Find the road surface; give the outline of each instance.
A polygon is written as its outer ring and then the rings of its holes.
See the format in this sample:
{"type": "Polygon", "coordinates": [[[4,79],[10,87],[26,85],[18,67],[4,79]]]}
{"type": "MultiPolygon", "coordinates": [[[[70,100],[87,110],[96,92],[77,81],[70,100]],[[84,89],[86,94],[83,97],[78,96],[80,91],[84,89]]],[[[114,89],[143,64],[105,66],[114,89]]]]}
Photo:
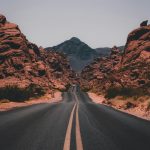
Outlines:
{"type": "Polygon", "coordinates": [[[58,103],[48,104],[39,104],[22,108],[11,110],[7,112],[0,112],[0,150],[150,150],[150,122],[135,117],[115,110],[112,108],[98,104],[93,103],[87,95],[87,94],[81,91],[79,87],[73,85],[68,91],[63,93],[63,101],[58,103]]]}

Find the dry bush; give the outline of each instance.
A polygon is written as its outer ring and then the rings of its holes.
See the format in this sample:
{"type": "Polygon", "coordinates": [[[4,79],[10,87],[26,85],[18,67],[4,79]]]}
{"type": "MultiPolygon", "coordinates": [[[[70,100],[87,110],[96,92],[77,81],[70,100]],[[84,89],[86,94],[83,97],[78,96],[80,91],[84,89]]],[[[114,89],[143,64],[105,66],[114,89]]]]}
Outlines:
{"type": "Polygon", "coordinates": [[[45,92],[42,88],[32,84],[29,87],[25,88],[21,88],[16,85],[8,85],[5,87],[1,87],[0,90],[0,100],[5,99],[7,99],[11,101],[19,102],[27,100],[31,97],[37,97],[45,94],[45,92]]]}
{"type": "Polygon", "coordinates": [[[140,89],[128,88],[123,87],[125,88],[116,88],[110,87],[106,92],[105,98],[112,99],[110,98],[115,98],[117,96],[123,96],[124,98],[133,97],[134,97],[134,100],[139,99],[137,98],[146,94],[140,89]]]}

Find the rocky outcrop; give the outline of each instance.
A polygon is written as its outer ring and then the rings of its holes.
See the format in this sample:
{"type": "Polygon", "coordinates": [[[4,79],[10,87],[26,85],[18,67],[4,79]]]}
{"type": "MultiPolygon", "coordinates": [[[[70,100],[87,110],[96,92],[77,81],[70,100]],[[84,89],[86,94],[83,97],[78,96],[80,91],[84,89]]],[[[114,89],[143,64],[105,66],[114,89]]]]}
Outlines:
{"type": "Polygon", "coordinates": [[[111,76],[111,79],[115,68],[117,70],[120,65],[121,57],[122,59],[121,54],[122,54],[120,50],[115,46],[114,46],[111,51],[110,57],[104,57],[95,59],[95,61],[91,64],[85,67],[81,74],[81,79],[80,83],[82,88],[84,89],[91,90],[97,93],[102,93],[106,91],[111,85],[112,83],[110,79],[111,76]]]}
{"type": "Polygon", "coordinates": [[[147,26],[148,22],[148,20],[143,21],[140,25],[140,27],[145,26],[147,26]]]}
{"type": "MultiPolygon", "coordinates": [[[[95,49],[98,54],[98,57],[108,57],[112,54],[111,53],[112,48],[106,47],[102,47],[104,48],[97,48],[95,49]]],[[[119,52],[122,53],[124,52],[124,46],[120,46],[117,48],[121,51],[119,52]]]]}
{"type": "Polygon", "coordinates": [[[119,69],[119,73],[116,74],[120,75],[121,82],[124,87],[138,89],[146,94],[150,94],[150,88],[149,90],[150,84],[150,25],[146,26],[144,26],[137,29],[131,32],[128,36],[127,42],[125,48],[125,52],[122,58],[121,66],[119,69]]]}
{"type": "Polygon", "coordinates": [[[128,35],[127,42],[125,48],[124,54],[122,55],[118,54],[118,50],[115,46],[112,50],[112,52],[110,57],[106,58],[97,59],[94,63],[84,69],[82,73],[82,78],[83,78],[81,82],[83,88],[88,88],[93,90],[99,93],[103,92],[104,93],[112,96],[121,95],[126,95],[130,96],[137,95],[141,95],[150,94],[150,25],[146,26],[143,26],[133,31],[128,35]]]}
{"type": "Polygon", "coordinates": [[[28,87],[32,85],[36,85],[36,87],[40,87],[46,91],[52,92],[53,90],[57,88],[64,89],[69,83],[73,75],[67,60],[64,56],[59,54],[55,52],[46,52],[42,47],[38,47],[34,44],[29,42],[16,24],[11,23],[6,20],[5,16],[1,15],[0,16],[0,86],[3,87],[10,85],[16,85],[23,88],[28,87]]]}

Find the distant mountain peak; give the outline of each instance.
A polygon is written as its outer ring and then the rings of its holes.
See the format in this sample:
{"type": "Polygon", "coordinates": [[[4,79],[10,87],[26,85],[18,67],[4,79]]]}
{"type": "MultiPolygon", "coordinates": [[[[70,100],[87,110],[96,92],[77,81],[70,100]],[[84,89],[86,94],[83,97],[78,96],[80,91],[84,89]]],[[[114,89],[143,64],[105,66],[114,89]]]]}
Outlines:
{"type": "Polygon", "coordinates": [[[81,40],[80,39],[76,37],[72,37],[69,41],[71,41],[77,43],[81,43],[81,40]]]}
{"type": "MultiPolygon", "coordinates": [[[[73,70],[78,71],[76,72],[80,71],[79,72],[88,64],[94,60],[97,56],[97,52],[85,43],[80,40],[80,39],[76,37],[73,37],[56,46],[50,48],[53,50],[60,53],[64,53],[68,58],[71,66],[73,70]]],[[[48,51],[48,48],[47,49],[48,51]]]]}

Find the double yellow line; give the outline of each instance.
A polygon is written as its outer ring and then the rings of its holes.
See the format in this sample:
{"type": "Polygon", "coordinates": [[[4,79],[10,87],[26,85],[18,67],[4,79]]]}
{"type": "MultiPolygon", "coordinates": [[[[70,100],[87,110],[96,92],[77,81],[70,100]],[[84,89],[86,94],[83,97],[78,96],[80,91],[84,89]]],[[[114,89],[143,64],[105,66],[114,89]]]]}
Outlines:
{"type": "Polygon", "coordinates": [[[73,92],[76,102],[74,105],[73,109],[72,109],[68,125],[66,133],[64,145],[63,150],[70,150],[71,138],[71,133],[73,121],[73,117],[76,110],[76,127],[75,125],[76,129],[75,131],[76,135],[76,149],[79,150],[83,150],[83,146],[82,141],[80,129],[79,118],[79,112],[78,114],[79,110],[79,101],[77,95],[73,92]]]}

